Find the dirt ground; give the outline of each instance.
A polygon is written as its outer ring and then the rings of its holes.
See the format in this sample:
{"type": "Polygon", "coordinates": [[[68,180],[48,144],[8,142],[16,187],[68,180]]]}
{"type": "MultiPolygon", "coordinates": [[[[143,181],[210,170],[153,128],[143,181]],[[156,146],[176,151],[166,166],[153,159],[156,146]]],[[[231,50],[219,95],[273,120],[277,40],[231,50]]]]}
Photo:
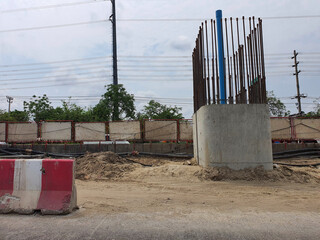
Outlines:
{"type": "MultiPolygon", "coordinates": [[[[150,157],[127,157],[127,161],[120,164],[126,166],[131,161],[132,168],[126,172],[121,171],[121,176],[102,181],[103,176],[98,177],[99,181],[85,180],[76,180],[78,191],[78,201],[80,209],[86,209],[86,212],[105,212],[109,213],[128,212],[154,212],[171,210],[175,214],[190,213],[195,210],[216,209],[220,211],[231,211],[236,209],[240,211],[269,211],[273,212],[282,211],[299,211],[320,212],[320,169],[313,167],[278,167],[272,172],[266,172],[261,169],[242,171],[233,171],[226,169],[205,169],[194,164],[193,160],[179,159],[170,159],[150,157]]],[[[114,175],[107,172],[107,176],[114,175]]],[[[304,158],[303,163],[309,160],[304,158]]],[[[94,180],[98,176],[94,175],[94,180]]],[[[312,163],[316,162],[312,159],[312,163]]]]}
{"type": "MultiPolygon", "coordinates": [[[[320,233],[320,169],[316,167],[292,167],[276,165],[274,171],[266,172],[259,168],[245,171],[232,171],[228,169],[203,169],[190,159],[171,159],[152,157],[128,156],[121,158],[110,153],[87,155],[77,161],[77,186],[79,210],[67,216],[19,216],[15,215],[5,216],[0,216],[0,239],[187,239],[319,239],[320,233]]],[[[319,163],[320,159],[294,159],[294,163],[305,165],[319,163]]],[[[281,160],[281,164],[290,164],[293,160],[281,160]]]]}

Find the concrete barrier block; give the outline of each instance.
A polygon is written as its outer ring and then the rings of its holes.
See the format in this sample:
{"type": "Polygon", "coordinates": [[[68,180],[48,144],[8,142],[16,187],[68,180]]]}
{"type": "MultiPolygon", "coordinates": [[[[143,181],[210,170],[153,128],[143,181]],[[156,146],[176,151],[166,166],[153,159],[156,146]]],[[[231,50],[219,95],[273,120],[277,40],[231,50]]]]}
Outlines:
{"type": "Polygon", "coordinates": [[[42,214],[66,214],[71,212],[76,208],[77,200],[77,196],[74,177],[75,173],[74,160],[54,159],[44,159],[26,160],[18,159],[14,160],[0,160],[0,213],[7,213],[14,212],[22,214],[30,214],[38,210],[42,212],[42,214]]]}

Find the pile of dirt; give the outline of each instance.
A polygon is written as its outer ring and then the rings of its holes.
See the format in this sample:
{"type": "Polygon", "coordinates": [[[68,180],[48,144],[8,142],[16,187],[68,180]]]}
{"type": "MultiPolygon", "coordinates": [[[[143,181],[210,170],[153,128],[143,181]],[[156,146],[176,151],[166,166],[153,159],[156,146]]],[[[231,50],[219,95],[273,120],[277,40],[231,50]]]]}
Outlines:
{"type": "Polygon", "coordinates": [[[257,181],[270,181],[274,182],[279,181],[291,182],[302,183],[320,183],[320,171],[316,174],[310,174],[309,172],[310,168],[306,169],[291,167],[282,166],[278,166],[272,171],[267,171],[260,167],[252,169],[238,170],[238,171],[227,168],[203,168],[194,174],[201,180],[223,181],[224,180],[234,180],[257,181]]]}
{"type": "Polygon", "coordinates": [[[126,172],[134,171],[133,170],[140,165],[136,164],[133,164],[132,161],[123,158],[116,154],[112,152],[100,152],[98,153],[88,153],[83,156],[76,159],[76,178],[83,180],[105,180],[121,178],[126,172]]]}
{"type": "Polygon", "coordinates": [[[277,165],[273,171],[266,171],[261,167],[236,171],[228,168],[203,168],[197,165],[194,159],[180,161],[172,161],[172,159],[167,159],[151,157],[137,156],[128,156],[124,158],[112,152],[102,152],[100,153],[88,153],[84,156],[76,159],[76,178],[82,180],[116,180],[120,179],[125,180],[134,181],[138,179],[142,180],[148,178],[166,179],[173,178],[180,181],[192,182],[203,181],[235,181],[239,180],[250,181],[290,182],[303,183],[320,183],[320,169],[313,167],[293,167],[277,165]]]}

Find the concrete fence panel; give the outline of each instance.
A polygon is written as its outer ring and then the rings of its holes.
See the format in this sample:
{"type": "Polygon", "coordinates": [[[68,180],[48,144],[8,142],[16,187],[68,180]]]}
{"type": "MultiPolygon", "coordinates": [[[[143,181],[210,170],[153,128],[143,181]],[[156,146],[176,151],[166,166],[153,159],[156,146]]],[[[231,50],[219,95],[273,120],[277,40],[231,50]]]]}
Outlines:
{"type": "Polygon", "coordinates": [[[0,123],[0,142],[5,142],[6,138],[6,123],[0,123]]]}
{"type": "Polygon", "coordinates": [[[180,140],[185,141],[192,141],[193,139],[193,125],[192,121],[182,120],[181,120],[179,124],[180,129],[180,140]]]}
{"type": "Polygon", "coordinates": [[[145,140],[150,141],[171,141],[177,140],[177,121],[172,120],[167,121],[155,120],[153,121],[145,121],[145,140]]]}
{"type": "Polygon", "coordinates": [[[72,212],[76,208],[77,200],[75,184],[74,164],[74,160],[42,159],[27,160],[19,159],[12,159],[8,160],[0,160],[0,213],[6,213],[15,212],[25,214],[30,214],[39,209],[43,214],[63,214],[72,212]]]}
{"type": "Polygon", "coordinates": [[[295,130],[295,134],[297,139],[320,139],[320,119],[303,119],[295,118],[294,121],[295,130]]]}
{"type": "Polygon", "coordinates": [[[271,118],[271,131],[272,139],[291,139],[291,130],[290,119],[288,118],[271,118]]]}
{"type": "Polygon", "coordinates": [[[140,140],[141,138],[141,130],[140,121],[126,121],[124,122],[110,122],[109,124],[109,128],[110,140],[140,140]]]}
{"type": "Polygon", "coordinates": [[[106,128],[105,123],[76,123],[75,126],[75,141],[103,141],[105,140],[106,128]]]}
{"type": "Polygon", "coordinates": [[[8,142],[33,142],[37,141],[37,137],[38,127],[37,123],[8,123],[8,142]]]}
{"type": "Polygon", "coordinates": [[[72,123],[70,122],[42,122],[41,125],[41,139],[44,141],[71,141],[72,139],[72,123]]]}

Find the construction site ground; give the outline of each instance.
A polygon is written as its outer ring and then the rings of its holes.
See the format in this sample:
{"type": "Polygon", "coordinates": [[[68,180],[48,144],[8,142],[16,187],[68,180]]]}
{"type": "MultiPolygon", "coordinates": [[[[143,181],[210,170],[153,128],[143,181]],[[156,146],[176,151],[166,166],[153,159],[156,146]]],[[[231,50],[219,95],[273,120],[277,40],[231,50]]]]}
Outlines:
{"type": "Polygon", "coordinates": [[[316,166],[320,159],[308,159],[280,160],[281,164],[314,165],[310,167],[293,167],[276,165],[274,171],[266,172],[259,168],[253,170],[237,171],[222,168],[204,169],[190,159],[176,159],[135,156],[120,157],[112,153],[97,153],[87,155],[77,160],[77,178],[76,183],[78,194],[78,210],[71,214],[63,216],[43,216],[38,213],[26,216],[13,214],[5,215],[0,215],[0,239],[187,239],[319,239],[320,233],[320,169],[316,166]]]}

